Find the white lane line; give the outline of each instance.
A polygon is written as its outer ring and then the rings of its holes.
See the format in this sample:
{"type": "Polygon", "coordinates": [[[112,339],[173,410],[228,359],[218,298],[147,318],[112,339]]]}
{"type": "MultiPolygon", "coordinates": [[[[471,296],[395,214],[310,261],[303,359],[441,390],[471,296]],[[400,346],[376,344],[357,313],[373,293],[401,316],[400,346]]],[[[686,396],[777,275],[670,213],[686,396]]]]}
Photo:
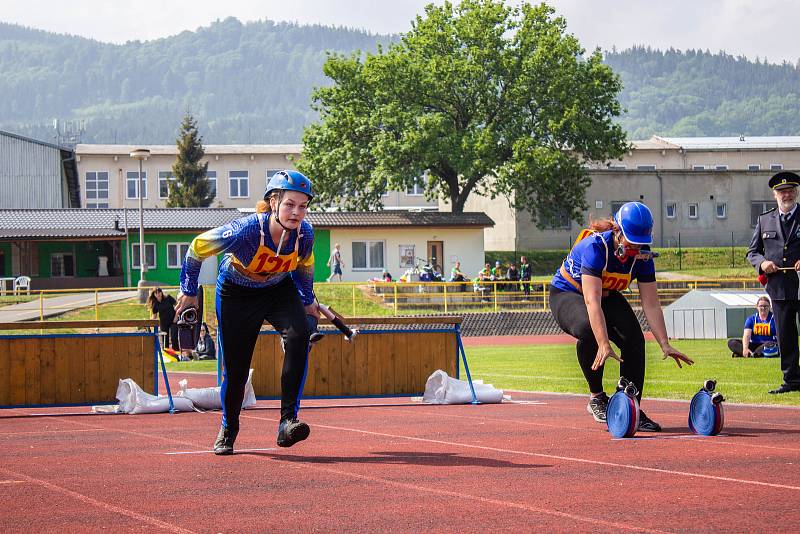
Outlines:
{"type": "Polygon", "coordinates": [[[9,432],[5,433],[0,433],[0,437],[5,437],[27,435],[45,435],[59,433],[93,432],[102,431],[104,430],[98,428],[96,429],[72,429],[52,430],[30,431],[9,432]]]}
{"type": "MultiPolygon", "coordinates": [[[[608,467],[622,468],[640,471],[728,482],[782,489],[800,491],[800,486],[773,483],[754,480],[703,474],[691,472],[657,468],[632,464],[627,464],[573,457],[485,446],[449,441],[377,432],[345,427],[340,427],[331,425],[315,424],[316,427],[398,439],[467,448],[471,449],[498,452],[505,454],[526,456],[608,467]]],[[[242,417],[274,421],[271,419],[243,415],[242,417]]]]}
{"type": "Polygon", "coordinates": [[[168,531],[180,534],[193,534],[195,532],[178,526],[107,502],[101,501],[77,492],[57,485],[47,481],[12,471],[8,469],[0,467],[0,471],[14,477],[21,478],[26,481],[77,500],[83,503],[95,506],[108,512],[127,517],[168,531]]]}
{"type": "MultiPolygon", "coordinates": [[[[620,440],[629,439],[637,439],[642,441],[656,439],[681,439],[712,438],[706,443],[711,444],[730,445],[738,447],[747,447],[751,448],[775,450],[787,452],[800,452],[800,448],[781,446],[757,444],[748,442],[744,440],[740,441],[726,441],[720,438],[726,437],[732,438],[731,434],[723,432],[717,436],[703,436],[692,434],[666,435],[648,435],[648,437],[643,436],[636,438],[619,438],[620,440]]],[[[597,430],[597,427],[586,427],[568,426],[564,424],[552,424],[501,418],[471,416],[460,414],[451,414],[443,413],[423,412],[424,414],[439,417],[445,417],[469,419],[474,420],[502,422],[512,423],[518,425],[587,431],[593,432],[597,430]]],[[[662,415],[673,415],[671,414],[660,414],[659,417],[662,415]]]]}
{"type": "MultiPolygon", "coordinates": [[[[200,451],[183,451],[169,452],[163,453],[166,455],[182,455],[205,454],[211,454],[215,451],[211,450],[204,450],[200,451]]],[[[235,453],[251,452],[264,451],[275,451],[278,449],[274,447],[272,448],[258,448],[242,449],[236,448],[235,453]]]]}
{"type": "Polygon", "coordinates": [[[20,480],[0,480],[0,485],[3,484],[16,484],[23,483],[26,481],[20,480]]]}
{"type": "MultiPolygon", "coordinates": [[[[460,500],[473,501],[491,505],[517,509],[538,514],[547,515],[608,528],[618,532],[622,530],[638,532],[659,533],[668,532],[634,526],[628,523],[617,523],[545,508],[541,508],[511,501],[495,499],[468,494],[462,490],[458,492],[401,482],[393,480],[329,468],[314,464],[306,464],[305,467],[329,473],[411,490],[412,494],[416,495],[423,493],[441,495],[460,500]]],[[[281,461],[280,456],[276,460],[281,461]]]]}

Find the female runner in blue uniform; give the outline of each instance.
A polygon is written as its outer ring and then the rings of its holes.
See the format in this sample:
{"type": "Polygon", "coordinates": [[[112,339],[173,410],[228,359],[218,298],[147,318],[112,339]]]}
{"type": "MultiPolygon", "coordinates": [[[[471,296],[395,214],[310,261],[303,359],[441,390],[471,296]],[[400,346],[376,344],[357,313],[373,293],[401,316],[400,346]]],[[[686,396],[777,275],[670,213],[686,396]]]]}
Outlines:
{"type": "MultiPolygon", "coordinates": [[[[657,292],[654,262],[649,246],[652,242],[653,219],[650,210],[642,203],[630,202],[623,205],[612,220],[596,221],[579,235],[572,249],[552,280],[550,292],[550,308],[560,328],[577,339],[577,356],[592,395],[587,408],[596,421],[605,423],[608,398],[603,389],[603,366],[608,357],[620,361],[620,374],[635,384],[639,391],[640,402],[645,378],[645,340],[637,318],[621,291],[625,290],[633,280],[637,281],[643,309],[652,333],[662,350],[664,358],[672,357],[680,368],[682,362],[691,365],[693,361],[670,345],[657,292]],[[619,348],[622,354],[617,355],[611,345],[612,340],[619,348]]],[[[658,432],[662,428],[641,411],[639,430],[658,432]]]]}
{"type": "Polygon", "coordinates": [[[310,334],[316,327],[319,312],[313,289],[313,228],[304,219],[310,202],[314,196],[310,180],[298,171],[284,170],[272,176],[265,190],[264,199],[257,204],[256,213],[204,233],[194,239],[184,260],[180,279],[182,295],[178,299],[177,312],[197,304],[198,278],[202,261],[212,255],[226,253],[220,265],[216,288],[219,351],[224,361],[224,371],[221,392],[223,408],[222,425],[214,445],[215,455],[233,455],[233,445],[239,431],[239,418],[252,357],[258,334],[265,319],[282,335],[285,355],[281,378],[281,417],[278,429],[277,445],[288,448],[311,434],[308,425],[296,419],[306,375],[310,334]]]}

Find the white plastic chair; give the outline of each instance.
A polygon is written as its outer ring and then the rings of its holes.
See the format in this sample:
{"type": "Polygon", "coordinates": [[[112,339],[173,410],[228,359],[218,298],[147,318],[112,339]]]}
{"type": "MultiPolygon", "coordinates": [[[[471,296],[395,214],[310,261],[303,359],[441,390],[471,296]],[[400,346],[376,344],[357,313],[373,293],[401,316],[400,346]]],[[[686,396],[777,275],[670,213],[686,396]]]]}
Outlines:
{"type": "Polygon", "coordinates": [[[31,278],[23,275],[16,278],[13,284],[13,290],[15,296],[23,290],[29,295],[30,289],[31,278]]]}

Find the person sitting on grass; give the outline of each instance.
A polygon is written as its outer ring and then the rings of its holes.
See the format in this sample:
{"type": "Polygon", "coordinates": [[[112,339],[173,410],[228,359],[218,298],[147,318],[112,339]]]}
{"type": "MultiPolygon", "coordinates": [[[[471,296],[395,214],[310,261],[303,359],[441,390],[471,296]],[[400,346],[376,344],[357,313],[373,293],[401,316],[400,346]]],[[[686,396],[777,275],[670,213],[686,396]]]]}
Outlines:
{"type": "Polygon", "coordinates": [[[216,360],[216,350],[214,340],[210,334],[208,326],[206,323],[202,323],[198,343],[192,355],[195,360],[216,360]]]}
{"type": "Polygon", "coordinates": [[[777,334],[774,316],[771,311],[769,297],[763,296],[757,300],[757,312],[746,319],[742,339],[733,338],[728,340],[728,346],[732,353],[731,357],[764,357],[766,353],[772,356],[777,346],[777,334]]]}

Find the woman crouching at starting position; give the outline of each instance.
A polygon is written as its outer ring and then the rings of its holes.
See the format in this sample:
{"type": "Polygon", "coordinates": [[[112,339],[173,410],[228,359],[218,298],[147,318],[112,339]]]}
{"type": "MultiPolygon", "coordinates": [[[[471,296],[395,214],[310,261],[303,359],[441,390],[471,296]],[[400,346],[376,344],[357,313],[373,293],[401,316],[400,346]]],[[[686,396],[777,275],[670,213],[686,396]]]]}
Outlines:
{"type": "MultiPolygon", "coordinates": [[[[602,384],[604,363],[609,357],[620,361],[620,374],[637,386],[640,402],[645,376],[645,340],[637,318],[621,291],[626,290],[633,279],[637,281],[643,309],[651,330],[663,353],[663,358],[672,357],[680,368],[682,362],[691,365],[693,361],[670,345],[667,334],[656,285],[655,268],[651,251],[653,219],[648,207],[638,202],[630,202],[623,205],[612,220],[594,221],[588,230],[582,231],[572,249],[552,280],[550,292],[550,308],[560,328],[577,339],[577,356],[591,394],[587,408],[597,422],[605,423],[608,399],[602,384]],[[617,355],[611,345],[612,340],[620,349],[621,355],[617,355]]],[[[662,428],[641,410],[639,430],[657,432],[662,428]]]]}
{"type": "Polygon", "coordinates": [[[282,337],[285,354],[281,378],[281,415],[276,443],[282,447],[289,447],[310,436],[309,426],[297,419],[307,366],[310,334],[316,327],[319,313],[313,289],[313,228],[304,220],[310,202],[314,197],[310,180],[298,171],[286,170],[275,173],[267,184],[263,200],[256,205],[256,213],[204,233],[194,239],[185,257],[180,278],[182,295],[178,299],[178,314],[183,309],[197,305],[198,278],[202,261],[206,258],[224,252],[216,285],[216,303],[219,351],[225,363],[221,393],[223,409],[221,429],[214,444],[214,453],[220,455],[233,454],[233,446],[239,431],[239,418],[254,349],[263,321],[268,321],[282,337]]]}

